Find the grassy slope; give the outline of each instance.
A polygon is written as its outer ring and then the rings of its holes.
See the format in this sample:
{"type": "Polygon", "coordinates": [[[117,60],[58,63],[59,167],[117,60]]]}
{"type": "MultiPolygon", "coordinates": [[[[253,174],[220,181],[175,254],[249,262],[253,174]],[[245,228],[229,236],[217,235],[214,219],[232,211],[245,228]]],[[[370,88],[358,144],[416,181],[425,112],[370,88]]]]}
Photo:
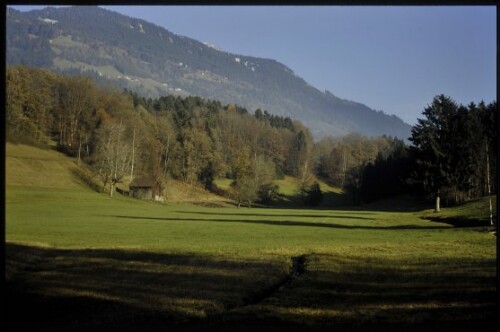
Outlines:
{"type": "MultiPolygon", "coordinates": [[[[275,180],[274,182],[278,187],[278,193],[282,196],[282,200],[277,203],[280,207],[295,206],[299,206],[303,205],[299,197],[298,197],[300,189],[300,180],[286,175],[283,179],[275,180]]],[[[323,199],[318,207],[330,207],[342,205],[346,203],[342,195],[342,189],[333,187],[318,179],[323,195],[323,199]]],[[[224,190],[228,190],[233,180],[225,178],[223,179],[216,179],[214,182],[216,186],[224,190]]]]}
{"type": "Polygon", "coordinates": [[[7,144],[6,201],[7,278],[9,289],[9,323],[22,324],[122,324],[126,325],[199,323],[204,324],[287,324],[316,325],[428,324],[475,325],[494,324],[495,317],[495,237],[478,228],[455,228],[448,224],[423,220],[430,212],[404,212],[323,210],[210,208],[190,205],[172,204],[164,205],[134,200],[117,195],[112,199],[89,189],[75,179],[71,169],[75,163],[55,152],[7,144]],[[306,273],[285,289],[257,302],[271,288],[287,276],[292,256],[306,255],[306,273]],[[59,166],[57,174],[51,170],[59,166]]]}
{"type": "Polygon", "coordinates": [[[78,168],[73,160],[66,158],[56,151],[38,149],[33,147],[20,144],[16,145],[8,143],[6,146],[6,183],[7,187],[21,187],[50,188],[80,190],[84,190],[87,188],[81,185],[81,180],[76,176],[78,168]]]}

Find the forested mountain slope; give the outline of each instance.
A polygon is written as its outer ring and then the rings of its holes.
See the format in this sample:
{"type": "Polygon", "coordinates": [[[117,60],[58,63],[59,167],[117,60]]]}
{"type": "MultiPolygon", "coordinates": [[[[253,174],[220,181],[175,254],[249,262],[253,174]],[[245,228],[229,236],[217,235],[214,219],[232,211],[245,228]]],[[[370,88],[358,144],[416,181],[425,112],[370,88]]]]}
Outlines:
{"type": "Polygon", "coordinates": [[[86,6],[50,8],[22,13],[8,7],[7,14],[7,63],[11,65],[20,64],[43,67],[65,73],[88,73],[100,82],[111,82],[145,96],[155,98],[168,94],[183,95],[193,95],[219,100],[224,103],[235,103],[253,111],[259,108],[274,114],[300,120],[310,128],[316,137],[340,136],[354,131],[371,137],[384,134],[406,139],[410,133],[410,126],[397,117],[373,110],[362,104],[341,99],[328,92],[322,92],[307,83],[289,68],[274,60],[232,54],[216,49],[211,46],[189,38],[177,35],[153,24],[97,7],[86,6]]]}

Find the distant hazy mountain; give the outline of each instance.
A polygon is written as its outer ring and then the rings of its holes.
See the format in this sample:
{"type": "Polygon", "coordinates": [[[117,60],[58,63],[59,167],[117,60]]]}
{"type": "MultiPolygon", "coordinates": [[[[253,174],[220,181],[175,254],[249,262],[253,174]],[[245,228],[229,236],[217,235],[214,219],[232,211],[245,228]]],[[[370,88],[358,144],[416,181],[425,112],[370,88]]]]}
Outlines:
{"type": "Polygon", "coordinates": [[[259,108],[274,114],[300,120],[310,128],[316,137],[343,135],[352,132],[373,136],[385,134],[407,139],[411,127],[396,116],[373,110],[362,104],[341,99],[328,92],[322,92],[310,85],[284,65],[274,60],[227,53],[207,44],[172,33],[156,25],[97,7],[79,6],[62,8],[50,8],[27,12],[21,12],[9,8],[7,12],[7,61],[8,65],[21,64],[44,67],[60,72],[85,72],[95,77],[99,81],[110,81],[151,98],[169,94],[194,95],[219,100],[224,103],[235,103],[245,107],[251,112],[259,108]]]}

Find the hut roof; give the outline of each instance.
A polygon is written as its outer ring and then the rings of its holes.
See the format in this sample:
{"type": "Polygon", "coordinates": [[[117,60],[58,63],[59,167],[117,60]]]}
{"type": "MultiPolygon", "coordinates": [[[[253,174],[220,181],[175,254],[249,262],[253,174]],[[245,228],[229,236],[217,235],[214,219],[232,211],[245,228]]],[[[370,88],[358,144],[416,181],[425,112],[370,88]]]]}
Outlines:
{"type": "Polygon", "coordinates": [[[129,187],[138,187],[142,188],[149,187],[154,187],[156,183],[156,181],[151,177],[146,176],[142,177],[138,177],[133,180],[130,184],[129,187]]]}

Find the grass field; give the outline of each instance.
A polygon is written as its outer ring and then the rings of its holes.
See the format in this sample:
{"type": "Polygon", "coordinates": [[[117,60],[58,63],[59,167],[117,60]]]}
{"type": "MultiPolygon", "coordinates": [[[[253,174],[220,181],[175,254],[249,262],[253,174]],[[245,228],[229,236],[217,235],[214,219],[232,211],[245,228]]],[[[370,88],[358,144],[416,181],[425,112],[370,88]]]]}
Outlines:
{"type": "Polygon", "coordinates": [[[120,326],[206,325],[393,326],[407,325],[432,326],[496,326],[496,238],[481,221],[487,214],[485,199],[435,215],[428,210],[411,212],[370,209],[352,211],[263,208],[212,208],[179,203],[159,204],[134,200],[118,195],[112,198],[94,191],[72,175],[73,162],[55,152],[8,144],[6,163],[6,250],[7,322],[9,326],[75,326],[79,327],[120,326]],[[478,220],[478,227],[454,227],[453,223],[465,214],[468,221],[478,220]],[[57,174],[46,164],[63,165],[57,174]]]}

